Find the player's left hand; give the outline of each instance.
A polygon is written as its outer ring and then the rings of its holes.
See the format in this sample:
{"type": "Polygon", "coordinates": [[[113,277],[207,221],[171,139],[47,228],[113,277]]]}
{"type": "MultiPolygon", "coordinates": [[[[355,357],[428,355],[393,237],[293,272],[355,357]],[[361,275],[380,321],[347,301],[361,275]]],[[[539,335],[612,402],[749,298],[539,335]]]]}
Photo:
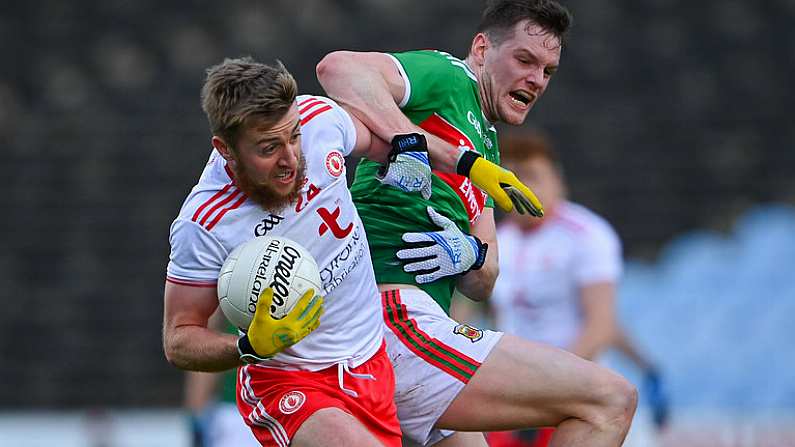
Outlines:
{"type": "Polygon", "coordinates": [[[474,151],[465,150],[460,157],[457,166],[457,173],[469,177],[473,183],[488,194],[503,211],[510,212],[514,209],[521,214],[529,214],[535,217],[542,217],[544,213],[542,204],[531,190],[518,179],[514,173],[487,160],[474,151]]]}
{"type": "Polygon", "coordinates": [[[437,212],[429,206],[427,212],[432,221],[443,230],[434,232],[404,233],[402,237],[403,241],[412,244],[412,248],[402,249],[397,252],[397,257],[404,261],[410,261],[403,268],[406,273],[422,272],[415,277],[418,284],[429,283],[446,276],[465,273],[471,270],[480,269],[485,261],[488,245],[482,242],[476,237],[463,233],[454,222],[437,212]]]}
{"type": "Polygon", "coordinates": [[[432,171],[430,165],[426,139],[421,133],[396,135],[392,140],[392,149],[389,154],[389,159],[379,172],[378,178],[383,183],[397,188],[407,192],[419,192],[426,201],[431,197],[432,171]]]}
{"type": "Polygon", "coordinates": [[[268,359],[303,339],[318,327],[320,323],[320,317],[323,313],[323,297],[310,287],[298,301],[290,312],[281,319],[276,319],[271,316],[270,309],[273,297],[273,289],[268,287],[260,294],[254,315],[246,333],[238,339],[238,349],[241,360],[247,363],[257,363],[268,359]]]}

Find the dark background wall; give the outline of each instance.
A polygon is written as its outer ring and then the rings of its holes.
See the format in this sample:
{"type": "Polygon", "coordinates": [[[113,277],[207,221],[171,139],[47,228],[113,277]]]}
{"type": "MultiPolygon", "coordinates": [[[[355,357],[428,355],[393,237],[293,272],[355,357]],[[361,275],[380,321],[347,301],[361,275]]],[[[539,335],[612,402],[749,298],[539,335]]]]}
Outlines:
{"type": "MultiPolygon", "coordinates": [[[[197,99],[205,68],[230,56],[249,55],[264,61],[281,58],[306,92],[320,93],[313,67],[326,52],[336,49],[385,50],[440,48],[464,57],[482,6],[482,2],[397,0],[173,2],[118,0],[70,2],[42,0],[0,3],[0,143],[5,150],[0,172],[6,185],[0,199],[0,241],[0,289],[4,295],[0,323],[0,407],[153,406],[178,404],[182,374],[164,361],[160,341],[164,270],[168,254],[168,228],[209,153],[209,133],[197,99]]],[[[574,199],[591,206],[616,224],[629,256],[651,258],[665,240],[681,231],[697,227],[726,228],[736,215],[756,202],[795,202],[795,157],[791,81],[795,72],[795,1],[643,0],[600,2],[579,0],[563,2],[574,12],[575,26],[558,75],[526,124],[546,131],[562,153],[574,199]]]]}

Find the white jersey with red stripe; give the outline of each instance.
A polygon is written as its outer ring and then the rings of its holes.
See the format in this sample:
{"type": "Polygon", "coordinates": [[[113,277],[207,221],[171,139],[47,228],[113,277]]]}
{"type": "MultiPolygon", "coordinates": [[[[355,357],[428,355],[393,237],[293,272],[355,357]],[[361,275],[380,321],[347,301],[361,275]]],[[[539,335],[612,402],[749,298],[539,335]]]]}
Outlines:
{"type": "Polygon", "coordinates": [[[380,301],[364,229],[348,190],[345,172],[344,156],[349,154],[355,145],[356,131],[350,116],[329,98],[300,95],[297,99],[301,123],[301,147],[306,163],[306,180],[298,200],[278,213],[269,212],[247,198],[236,186],[222,156],[214,149],[197,185],[192,189],[170,231],[171,254],[167,270],[167,280],[174,283],[199,287],[215,287],[219,270],[228,255],[239,244],[260,236],[281,236],[293,239],[308,249],[318,263],[325,299],[325,311],[319,327],[303,340],[261,365],[285,369],[318,370],[346,361],[352,367],[356,367],[371,357],[381,346],[384,330],[380,301]]]}
{"type": "Polygon", "coordinates": [[[500,252],[500,274],[490,301],[500,330],[532,340],[548,343],[565,349],[570,348],[579,333],[581,325],[580,288],[593,282],[617,282],[622,272],[621,244],[617,235],[608,222],[585,207],[569,202],[563,202],[539,227],[525,233],[510,221],[498,227],[497,236],[500,252]]]}

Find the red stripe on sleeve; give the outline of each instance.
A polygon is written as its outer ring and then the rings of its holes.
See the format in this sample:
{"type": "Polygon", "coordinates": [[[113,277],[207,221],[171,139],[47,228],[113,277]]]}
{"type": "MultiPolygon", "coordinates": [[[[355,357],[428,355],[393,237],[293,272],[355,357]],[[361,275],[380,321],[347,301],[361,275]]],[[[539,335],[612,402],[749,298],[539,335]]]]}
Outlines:
{"type": "Polygon", "coordinates": [[[219,191],[215,194],[208,200],[201,205],[197,210],[193,216],[192,221],[196,221],[201,213],[206,207],[228,191],[232,184],[227,184],[223,189],[219,191]]]}
{"type": "Polygon", "coordinates": [[[224,199],[215,204],[208,212],[204,214],[204,216],[199,223],[199,224],[203,226],[209,217],[214,214],[217,209],[225,205],[240,194],[240,190],[235,189],[235,191],[224,199]]]}
{"type": "Polygon", "coordinates": [[[299,107],[311,101],[316,101],[320,100],[318,98],[314,96],[311,96],[307,98],[298,103],[298,105],[299,107]]]}
{"type": "Polygon", "coordinates": [[[206,228],[209,232],[221,219],[226,213],[232,210],[237,208],[245,201],[247,197],[243,194],[234,204],[226,208],[217,215],[216,217],[206,228]]]}
{"type": "Polygon", "coordinates": [[[324,106],[319,108],[315,110],[308,115],[306,117],[302,118],[300,123],[302,126],[306,124],[315,117],[320,114],[329,110],[332,108],[329,104],[324,106]]]}
{"type": "Polygon", "coordinates": [[[195,282],[183,280],[167,276],[166,281],[174,284],[193,287],[208,288],[214,288],[218,285],[216,283],[204,282],[195,282]]]}
{"type": "Polygon", "coordinates": [[[302,115],[307,112],[307,111],[313,107],[321,104],[325,104],[326,103],[322,101],[317,99],[310,100],[312,101],[307,102],[305,106],[300,108],[299,109],[299,114],[302,115]]]}

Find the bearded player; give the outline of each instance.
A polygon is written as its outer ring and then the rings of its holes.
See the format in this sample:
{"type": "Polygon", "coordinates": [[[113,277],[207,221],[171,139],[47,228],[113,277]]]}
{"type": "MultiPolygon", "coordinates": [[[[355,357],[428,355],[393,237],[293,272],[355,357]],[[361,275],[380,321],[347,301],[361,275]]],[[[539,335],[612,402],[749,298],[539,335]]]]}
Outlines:
{"type": "Polygon", "coordinates": [[[454,290],[479,301],[489,297],[499,272],[492,199],[504,210],[543,215],[540,203],[511,173],[499,168],[499,152],[494,122],[521,125],[558,67],[564,37],[571,21],[569,12],[555,1],[501,0],[488,6],[465,60],[440,51],[415,51],[395,54],[336,52],[326,56],[317,67],[318,78],[329,95],[342,103],[381,139],[388,140],[397,134],[416,132],[423,134],[431,150],[444,148],[453,157],[428,159],[425,145],[419,144],[393,156],[387,165],[366,159],[359,164],[351,191],[367,232],[387,326],[387,347],[396,372],[396,403],[404,435],[426,446],[441,441],[448,445],[486,445],[482,435],[448,430],[475,431],[557,426],[551,446],[621,446],[637,404],[637,391],[625,379],[595,364],[558,349],[497,332],[487,331],[457,323],[447,315],[454,290]]]}
{"type": "Polygon", "coordinates": [[[270,67],[247,58],[230,60],[209,69],[201,100],[211,128],[213,149],[196,186],[192,189],[170,231],[171,252],[165,289],[164,348],[167,359],[179,368],[197,371],[221,371],[239,366],[237,381],[237,403],[239,411],[261,444],[269,446],[400,446],[400,433],[393,401],[394,375],[384,347],[384,327],[366,237],[346,184],[344,156],[352,153],[366,155],[376,148],[389,149],[385,144],[372,144],[370,132],[327,97],[296,96],[296,82],[281,64],[270,67]],[[229,253],[241,243],[262,235],[290,237],[308,249],[318,263],[323,290],[307,292],[285,318],[273,321],[268,310],[273,295],[270,287],[261,295],[250,328],[240,337],[208,329],[208,319],[218,306],[216,283],[219,270],[229,253]],[[274,334],[293,333],[284,343],[274,334]]]}

